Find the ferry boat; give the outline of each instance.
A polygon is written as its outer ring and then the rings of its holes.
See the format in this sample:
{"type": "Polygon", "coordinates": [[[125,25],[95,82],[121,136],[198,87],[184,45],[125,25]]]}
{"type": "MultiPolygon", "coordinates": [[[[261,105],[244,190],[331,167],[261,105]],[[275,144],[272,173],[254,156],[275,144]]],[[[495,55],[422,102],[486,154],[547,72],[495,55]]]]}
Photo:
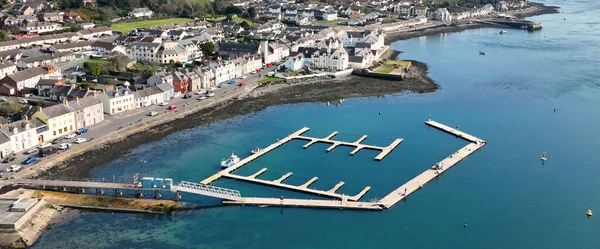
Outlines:
{"type": "Polygon", "coordinates": [[[261,151],[262,149],[259,147],[257,147],[251,151],[251,154],[255,154],[261,151]]]}
{"type": "Polygon", "coordinates": [[[232,166],[239,162],[240,160],[233,152],[230,157],[227,159],[223,159],[221,162],[221,167],[223,168],[227,168],[232,166]]]}
{"type": "Polygon", "coordinates": [[[504,30],[502,30],[498,33],[502,34],[506,34],[508,32],[504,30]]]}

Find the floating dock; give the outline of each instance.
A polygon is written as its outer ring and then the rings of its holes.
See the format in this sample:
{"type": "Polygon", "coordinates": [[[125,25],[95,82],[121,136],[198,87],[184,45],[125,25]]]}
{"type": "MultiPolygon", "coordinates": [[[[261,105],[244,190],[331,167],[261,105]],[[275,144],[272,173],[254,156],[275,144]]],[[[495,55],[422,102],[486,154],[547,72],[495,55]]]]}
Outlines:
{"type": "Polygon", "coordinates": [[[431,120],[426,122],[426,124],[464,139],[471,142],[459,150],[437,163],[433,166],[393,191],[379,201],[380,205],[388,209],[417,190],[423,187],[423,185],[440,175],[477,150],[484,146],[486,143],[485,141],[466,133],[431,120]]]}
{"type": "Polygon", "coordinates": [[[266,207],[299,207],[310,208],[343,209],[374,210],[382,210],[381,206],[374,202],[358,202],[342,200],[318,200],[296,199],[265,198],[243,198],[238,201],[223,201],[224,204],[235,205],[246,205],[266,207]]]}
{"type": "Polygon", "coordinates": [[[293,139],[298,139],[310,141],[302,147],[305,149],[309,148],[312,145],[316,143],[328,143],[332,145],[325,150],[328,152],[330,152],[339,146],[356,147],[349,155],[354,155],[358,152],[363,149],[379,150],[381,153],[375,157],[375,160],[380,161],[386,156],[401,143],[404,139],[399,138],[395,140],[389,145],[385,147],[370,145],[361,144],[367,137],[367,135],[364,135],[360,138],[354,142],[349,142],[333,140],[331,139],[339,133],[336,131],[331,134],[323,138],[318,138],[298,135],[293,139]]]}

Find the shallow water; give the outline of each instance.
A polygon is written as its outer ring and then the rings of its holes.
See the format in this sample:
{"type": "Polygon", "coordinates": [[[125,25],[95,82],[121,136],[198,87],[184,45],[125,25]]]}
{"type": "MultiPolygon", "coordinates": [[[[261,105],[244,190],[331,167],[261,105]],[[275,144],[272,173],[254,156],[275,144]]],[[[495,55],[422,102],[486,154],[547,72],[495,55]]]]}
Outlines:
{"type": "MultiPolygon", "coordinates": [[[[600,103],[597,97],[600,93],[600,51],[599,2],[546,0],[547,4],[560,6],[563,13],[530,18],[545,25],[542,31],[531,33],[514,29],[501,36],[498,29],[483,29],[411,39],[394,43],[393,48],[403,51],[400,59],[415,59],[429,64],[431,77],[442,86],[438,92],[430,94],[406,94],[376,98],[348,99],[338,107],[321,104],[307,104],[273,107],[258,113],[175,133],[159,141],[143,145],[91,173],[95,177],[129,176],[139,172],[158,177],[170,177],[176,180],[200,181],[218,170],[218,162],[232,152],[245,157],[254,146],[265,146],[305,126],[312,128],[307,135],[324,136],[339,130],[338,140],[354,140],[365,134],[369,135],[366,144],[386,145],[399,137],[406,140],[381,162],[374,162],[375,151],[362,151],[353,157],[349,156],[350,148],[339,147],[329,154],[324,151],[329,145],[317,144],[303,151],[303,141],[293,141],[240,169],[237,174],[249,175],[262,168],[269,168],[261,179],[275,179],[288,172],[294,173],[287,183],[300,184],[314,176],[320,177],[312,187],[327,190],[340,181],[347,182],[339,193],[354,194],[367,185],[372,187],[363,200],[378,199],[462,146],[466,143],[423,124],[429,114],[436,120],[451,126],[460,125],[461,129],[488,141],[486,146],[393,208],[381,212],[243,207],[208,208],[165,216],[125,214],[81,213],[45,232],[33,248],[385,248],[389,247],[420,248],[596,248],[600,242],[597,233],[600,223],[596,217],[586,218],[587,209],[600,210],[599,190],[600,159],[594,155],[599,147],[600,103]],[[538,159],[545,150],[549,159],[543,166],[538,159]],[[484,50],[488,56],[477,55],[484,50]]],[[[307,196],[282,190],[222,179],[214,185],[241,190],[243,196],[307,196]]],[[[184,200],[210,205],[218,202],[213,199],[184,195],[184,200]]]]}

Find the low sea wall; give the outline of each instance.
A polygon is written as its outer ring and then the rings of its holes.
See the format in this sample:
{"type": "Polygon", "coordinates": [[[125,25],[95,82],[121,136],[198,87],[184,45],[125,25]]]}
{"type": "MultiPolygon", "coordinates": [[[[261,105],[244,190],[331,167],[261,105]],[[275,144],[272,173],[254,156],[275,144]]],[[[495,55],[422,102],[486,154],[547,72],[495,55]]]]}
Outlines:
{"type": "Polygon", "coordinates": [[[379,79],[396,81],[400,81],[404,79],[404,75],[378,73],[374,72],[364,69],[360,69],[358,70],[354,70],[351,75],[354,75],[364,77],[374,78],[379,79]]]}

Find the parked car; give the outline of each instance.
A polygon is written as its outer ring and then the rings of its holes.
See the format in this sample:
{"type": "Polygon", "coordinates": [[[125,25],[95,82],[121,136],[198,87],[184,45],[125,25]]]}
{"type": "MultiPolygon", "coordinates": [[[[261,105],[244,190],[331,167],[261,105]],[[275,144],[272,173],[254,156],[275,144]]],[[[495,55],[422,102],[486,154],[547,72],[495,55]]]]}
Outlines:
{"type": "Polygon", "coordinates": [[[56,138],[56,139],[52,141],[52,144],[57,144],[61,142],[61,141],[65,139],[64,137],[58,137],[60,138],[56,138]]]}
{"type": "Polygon", "coordinates": [[[74,133],[70,133],[72,134],[69,134],[63,137],[66,139],[70,139],[76,137],[76,134],[74,133]]]}
{"type": "Polygon", "coordinates": [[[238,78],[242,79],[246,79],[248,77],[244,75],[243,75],[238,78]]]}
{"type": "Polygon", "coordinates": [[[80,135],[88,132],[88,128],[87,128],[83,127],[85,128],[81,128],[75,132],[77,133],[75,134],[80,135]]]}
{"type": "Polygon", "coordinates": [[[176,105],[171,105],[171,107],[170,105],[168,109],[170,110],[174,110],[178,108],[178,106],[176,105]]]}
{"type": "Polygon", "coordinates": [[[192,98],[193,97],[192,94],[188,93],[186,94],[185,94],[183,98],[186,99],[192,98]]]}
{"type": "Polygon", "coordinates": [[[27,165],[31,164],[37,161],[37,158],[35,156],[31,156],[29,157],[22,162],[22,164],[27,165]]]}
{"type": "Polygon", "coordinates": [[[245,82],[240,82],[238,86],[241,86],[239,87],[244,86],[245,86],[245,82]]]}
{"type": "Polygon", "coordinates": [[[10,156],[5,158],[2,160],[2,163],[7,163],[11,162],[15,160],[15,157],[10,156]]]}
{"type": "Polygon", "coordinates": [[[38,146],[39,149],[43,149],[49,147],[53,146],[52,145],[51,143],[43,143],[38,146]]]}
{"type": "Polygon", "coordinates": [[[65,150],[71,147],[73,145],[69,143],[63,143],[59,145],[58,148],[58,149],[63,150],[65,150]]]}
{"type": "Polygon", "coordinates": [[[206,95],[208,96],[206,97],[212,97],[216,95],[214,93],[210,93],[206,95]]]}
{"type": "Polygon", "coordinates": [[[169,104],[167,102],[163,102],[158,105],[160,106],[166,106],[169,104]]]}
{"type": "Polygon", "coordinates": [[[40,149],[38,155],[41,157],[46,157],[56,153],[59,150],[55,147],[46,147],[48,148],[40,149]]]}
{"type": "Polygon", "coordinates": [[[0,96],[0,101],[4,102],[5,101],[8,99],[4,96],[0,96]]]}
{"type": "Polygon", "coordinates": [[[33,148],[28,150],[24,153],[27,154],[34,154],[38,153],[39,149],[33,148]]]}
{"type": "Polygon", "coordinates": [[[23,168],[19,165],[13,165],[9,166],[6,170],[6,172],[17,172],[21,170],[23,168]]]}
{"type": "Polygon", "coordinates": [[[85,138],[78,138],[75,140],[75,144],[76,143],[80,144],[85,142],[86,141],[88,140],[85,138]]]}
{"type": "Polygon", "coordinates": [[[158,112],[154,111],[152,111],[148,113],[148,116],[154,116],[158,115],[158,112]]]}
{"type": "Polygon", "coordinates": [[[28,102],[28,100],[24,99],[18,99],[18,103],[25,104],[29,103],[28,102]]]}
{"type": "Polygon", "coordinates": [[[198,100],[202,100],[206,99],[206,96],[200,96],[198,99],[198,100]]]}

